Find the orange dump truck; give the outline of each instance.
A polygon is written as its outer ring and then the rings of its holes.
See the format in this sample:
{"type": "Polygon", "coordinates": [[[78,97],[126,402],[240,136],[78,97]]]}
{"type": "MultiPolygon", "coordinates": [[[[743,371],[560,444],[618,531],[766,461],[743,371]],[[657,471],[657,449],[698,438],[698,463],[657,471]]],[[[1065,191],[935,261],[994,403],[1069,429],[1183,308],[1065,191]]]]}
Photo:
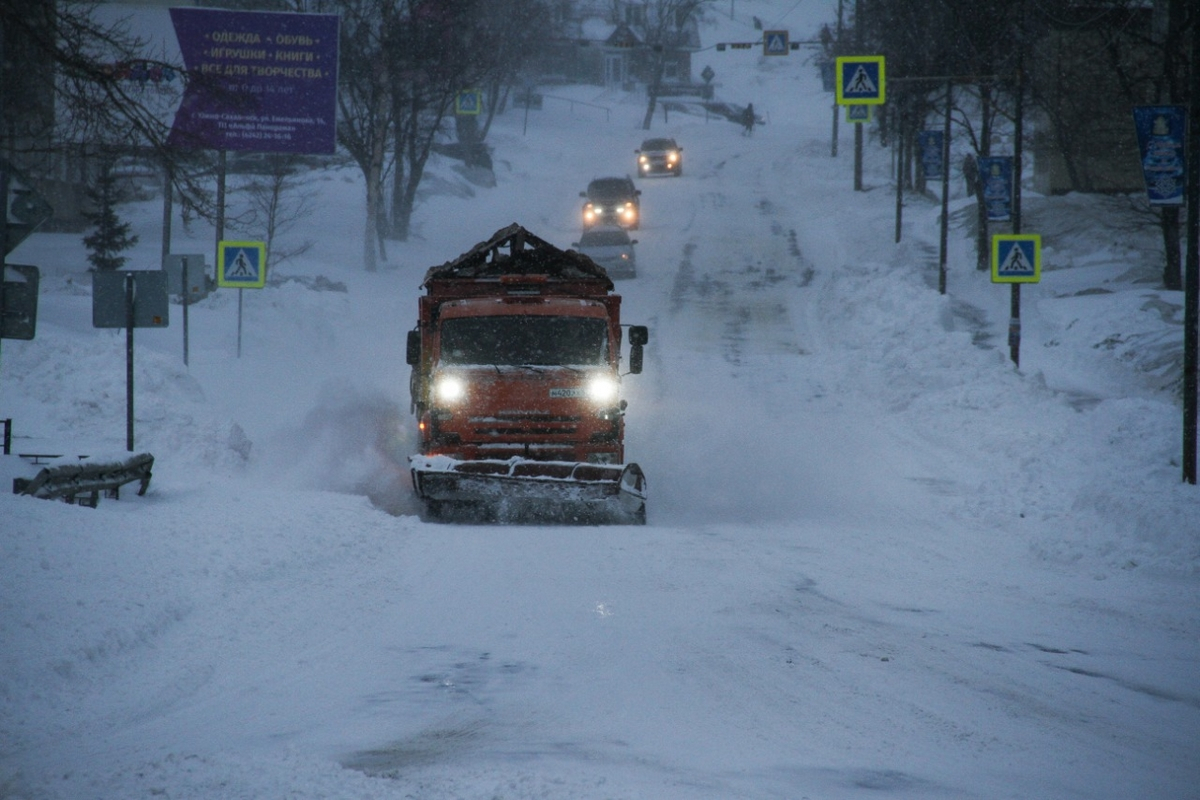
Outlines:
{"type": "MultiPolygon", "coordinates": [[[[624,463],[624,400],[621,396],[622,352],[621,298],[604,270],[579,252],[560,250],[514,223],[451,262],[429,269],[422,286],[417,327],[408,333],[407,360],[412,367],[412,402],[418,425],[420,454],[410,457],[413,486],[429,517],[444,518],[463,513],[555,519],[641,523],[645,522],[646,480],[639,465],[624,463]]],[[[625,374],[640,374],[648,332],[645,326],[628,326],[629,357],[625,374]]]]}

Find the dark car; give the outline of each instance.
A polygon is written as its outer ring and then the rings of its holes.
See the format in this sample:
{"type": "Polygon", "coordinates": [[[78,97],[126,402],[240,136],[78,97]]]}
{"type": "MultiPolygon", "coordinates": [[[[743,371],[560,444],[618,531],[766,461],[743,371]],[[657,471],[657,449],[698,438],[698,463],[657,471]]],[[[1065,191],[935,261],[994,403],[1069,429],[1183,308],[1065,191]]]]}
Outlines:
{"type": "Polygon", "coordinates": [[[626,231],[618,227],[604,227],[584,231],[579,241],[571,245],[605,269],[612,278],[631,278],[636,276],[636,257],[634,246],[638,240],[631,239],[626,231]]]}
{"type": "Polygon", "coordinates": [[[627,176],[598,178],[590,182],[586,191],[579,193],[586,201],[583,207],[583,228],[587,230],[598,225],[613,225],[628,229],[637,229],[640,225],[640,190],[636,189],[632,179],[627,176]]]}
{"type": "Polygon", "coordinates": [[[634,152],[638,155],[638,164],[639,174],[643,176],[658,173],[678,176],[682,174],[682,150],[673,138],[652,138],[644,141],[640,149],[634,152]]]}

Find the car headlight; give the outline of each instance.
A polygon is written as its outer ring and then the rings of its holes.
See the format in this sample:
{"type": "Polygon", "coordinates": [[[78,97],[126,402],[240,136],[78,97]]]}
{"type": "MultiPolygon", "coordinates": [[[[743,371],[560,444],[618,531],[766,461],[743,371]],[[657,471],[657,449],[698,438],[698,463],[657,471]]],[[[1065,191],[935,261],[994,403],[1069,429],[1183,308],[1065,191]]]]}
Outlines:
{"type": "Polygon", "coordinates": [[[677,160],[679,154],[672,152],[667,155],[667,160],[672,163],[677,160]]]}
{"type": "Polygon", "coordinates": [[[619,393],[619,382],[613,376],[605,374],[591,376],[586,387],[588,398],[592,401],[599,404],[615,403],[619,393]]]}
{"type": "Polygon", "coordinates": [[[640,163],[644,164],[648,162],[648,156],[642,154],[639,158],[640,163]]]}
{"type": "Polygon", "coordinates": [[[455,375],[443,374],[436,377],[433,386],[433,393],[436,400],[446,404],[454,404],[463,399],[466,394],[467,385],[465,380],[455,375]]]}

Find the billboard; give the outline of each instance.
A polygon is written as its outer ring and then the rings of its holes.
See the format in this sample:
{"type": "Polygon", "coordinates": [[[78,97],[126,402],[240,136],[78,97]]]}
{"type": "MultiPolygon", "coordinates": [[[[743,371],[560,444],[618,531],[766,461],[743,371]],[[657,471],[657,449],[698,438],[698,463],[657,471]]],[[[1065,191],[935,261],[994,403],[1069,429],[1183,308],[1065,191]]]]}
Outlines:
{"type": "Polygon", "coordinates": [[[206,149],[303,154],[333,154],[336,142],[335,123],[337,82],[338,20],[337,15],[236,11],[190,7],[169,9],[188,79],[172,128],[168,143],[183,149],[206,149]]]}

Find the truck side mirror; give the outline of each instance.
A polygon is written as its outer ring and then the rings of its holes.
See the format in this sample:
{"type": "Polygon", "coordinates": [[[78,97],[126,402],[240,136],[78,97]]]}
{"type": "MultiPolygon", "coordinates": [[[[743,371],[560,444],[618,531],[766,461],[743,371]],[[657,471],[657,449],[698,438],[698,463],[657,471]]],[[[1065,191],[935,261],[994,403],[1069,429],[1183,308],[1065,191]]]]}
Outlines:
{"type": "Polygon", "coordinates": [[[629,326],[629,338],[630,346],[629,368],[630,374],[639,374],[643,371],[644,352],[643,347],[648,341],[648,327],[640,325],[629,326]]]}
{"type": "Polygon", "coordinates": [[[420,361],[421,353],[421,338],[419,330],[410,330],[407,335],[406,360],[407,365],[416,366],[420,361]]]}

